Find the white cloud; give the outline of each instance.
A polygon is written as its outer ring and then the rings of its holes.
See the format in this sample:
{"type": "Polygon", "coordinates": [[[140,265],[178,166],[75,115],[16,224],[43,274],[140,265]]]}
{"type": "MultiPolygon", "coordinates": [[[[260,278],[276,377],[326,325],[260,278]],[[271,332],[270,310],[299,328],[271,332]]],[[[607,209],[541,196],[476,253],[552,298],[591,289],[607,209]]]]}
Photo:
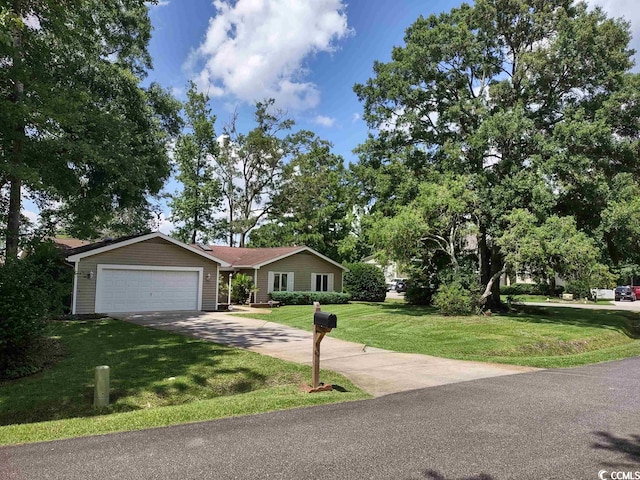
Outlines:
{"type": "Polygon", "coordinates": [[[330,128],[334,126],[336,119],[334,118],[321,115],[319,115],[315,117],[313,121],[315,124],[330,128]]]}
{"type": "MultiPolygon", "coordinates": [[[[623,18],[631,24],[631,32],[633,37],[630,43],[632,48],[640,53],[640,9],[636,0],[587,0],[587,4],[591,6],[600,6],[610,18],[623,18]]],[[[637,52],[636,55],[636,63],[638,63],[637,58],[637,52]]],[[[639,67],[636,64],[636,69],[639,67]]]]}
{"type": "Polygon", "coordinates": [[[352,119],[352,123],[354,123],[361,119],[361,115],[357,112],[353,114],[352,119]]]}
{"type": "Polygon", "coordinates": [[[229,94],[249,103],[266,98],[275,98],[279,107],[302,110],[318,106],[320,99],[320,92],[317,85],[307,79],[309,72],[305,68],[305,61],[314,54],[335,51],[337,41],[349,35],[352,31],[347,24],[344,0],[317,0],[311,1],[289,0],[213,0],[216,13],[210,20],[205,40],[186,62],[185,68],[191,69],[200,64],[195,80],[201,89],[207,85],[211,96],[229,94]]]}
{"type": "Polygon", "coordinates": [[[39,214],[35,212],[28,210],[22,209],[21,214],[29,220],[34,226],[39,224],[40,218],[39,214]]]}

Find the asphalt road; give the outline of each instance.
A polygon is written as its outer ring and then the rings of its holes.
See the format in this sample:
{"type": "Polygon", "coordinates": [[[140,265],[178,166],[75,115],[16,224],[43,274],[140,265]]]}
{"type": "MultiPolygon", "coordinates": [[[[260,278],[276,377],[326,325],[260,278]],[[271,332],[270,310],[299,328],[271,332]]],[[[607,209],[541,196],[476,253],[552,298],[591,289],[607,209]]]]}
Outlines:
{"type": "Polygon", "coordinates": [[[604,470],[603,478],[610,478],[611,472],[640,472],[640,357],[568,370],[550,370],[473,381],[396,394],[365,401],[280,412],[136,432],[12,447],[0,448],[0,476],[1,480],[50,479],[79,480],[102,479],[383,479],[484,480],[499,479],[598,479],[598,472],[604,470]]]}

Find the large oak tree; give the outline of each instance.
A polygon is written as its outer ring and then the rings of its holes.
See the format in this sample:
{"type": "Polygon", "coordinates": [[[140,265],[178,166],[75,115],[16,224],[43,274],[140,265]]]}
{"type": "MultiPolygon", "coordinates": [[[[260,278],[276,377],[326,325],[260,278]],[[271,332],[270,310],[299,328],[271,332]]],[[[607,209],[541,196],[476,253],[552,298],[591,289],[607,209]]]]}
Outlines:
{"type": "Polygon", "coordinates": [[[409,203],[419,190],[419,183],[436,175],[466,175],[479,203],[463,220],[477,222],[480,281],[493,292],[488,304],[499,304],[498,282],[491,284],[505,268],[505,256],[497,239],[503,235],[508,214],[515,208],[526,208],[541,220],[554,214],[575,217],[576,226],[603,243],[603,237],[611,236],[608,252],[611,257],[620,247],[614,230],[603,222],[609,199],[615,196],[609,187],[619,174],[638,175],[638,78],[629,72],[632,65],[629,28],[625,21],[608,19],[600,9],[588,10],[585,3],[565,0],[477,0],[473,6],[465,4],[446,13],[420,18],[407,29],[404,46],[394,48],[390,63],[375,62],[373,78],[353,88],[364,105],[365,117],[372,132],[367,142],[359,147],[360,163],[355,169],[371,212],[393,218],[397,206],[409,203]]]}

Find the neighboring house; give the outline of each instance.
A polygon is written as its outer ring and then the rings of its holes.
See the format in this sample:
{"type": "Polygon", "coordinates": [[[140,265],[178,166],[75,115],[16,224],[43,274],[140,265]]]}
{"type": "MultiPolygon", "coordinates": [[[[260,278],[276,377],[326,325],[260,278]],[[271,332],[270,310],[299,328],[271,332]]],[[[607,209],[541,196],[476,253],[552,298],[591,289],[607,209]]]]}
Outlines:
{"type": "MultiPolygon", "coordinates": [[[[230,276],[237,274],[245,274],[251,277],[259,290],[252,298],[255,303],[263,303],[269,301],[269,294],[274,291],[314,291],[343,292],[343,275],[347,268],[306,246],[266,248],[240,248],[214,245],[200,247],[205,251],[229,264],[229,267],[221,268],[222,281],[228,284],[230,276]]],[[[226,303],[227,299],[220,297],[220,303],[226,303]]]]}
{"type": "Polygon", "coordinates": [[[372,255],[366,257],[362,259],[362,262],[376,266],[381,269],[385,277],[386,284],[390,284],[394,279],[403,278],[407,278],[407,274],[403,273],[398,263],[396,262],[391,262],[389,265],[383,266],[380,265],[375,258],[376,257],[372,255]]]}
{"type": "Polygon", "coordinates": [[[217,310],[219,302],[226,303],[226,299],[219,299],[219,278],[228,283],[229,275],[244,273],[251,275],[259,289],[253,301],[266,302],[271,291],[277,290],[300,291],[318,290],[323,291],[342,291],[342,276],[346,268],[307,247],[264,248],[260,249],[189,245],[158,232],[148,234],[101,241],[69,249],[71,239],[55,239],[65,250],[66,260],[75,267],[72,310],[73,314],[190,310],[217,310]]]}

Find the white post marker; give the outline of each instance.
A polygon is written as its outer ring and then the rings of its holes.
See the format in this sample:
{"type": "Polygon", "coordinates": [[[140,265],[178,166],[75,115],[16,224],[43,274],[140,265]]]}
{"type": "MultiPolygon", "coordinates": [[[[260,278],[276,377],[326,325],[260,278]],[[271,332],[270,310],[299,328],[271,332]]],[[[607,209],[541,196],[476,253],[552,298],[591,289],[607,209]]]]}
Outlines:
{"type": "Polygon", "coordinates": [[[109,366],[97,366],[95,369],[95,377],[94,400],[94,407],[103,407],[109,405],[109,386],[110,382],[109,375],[110,370],[109,366]]]}

